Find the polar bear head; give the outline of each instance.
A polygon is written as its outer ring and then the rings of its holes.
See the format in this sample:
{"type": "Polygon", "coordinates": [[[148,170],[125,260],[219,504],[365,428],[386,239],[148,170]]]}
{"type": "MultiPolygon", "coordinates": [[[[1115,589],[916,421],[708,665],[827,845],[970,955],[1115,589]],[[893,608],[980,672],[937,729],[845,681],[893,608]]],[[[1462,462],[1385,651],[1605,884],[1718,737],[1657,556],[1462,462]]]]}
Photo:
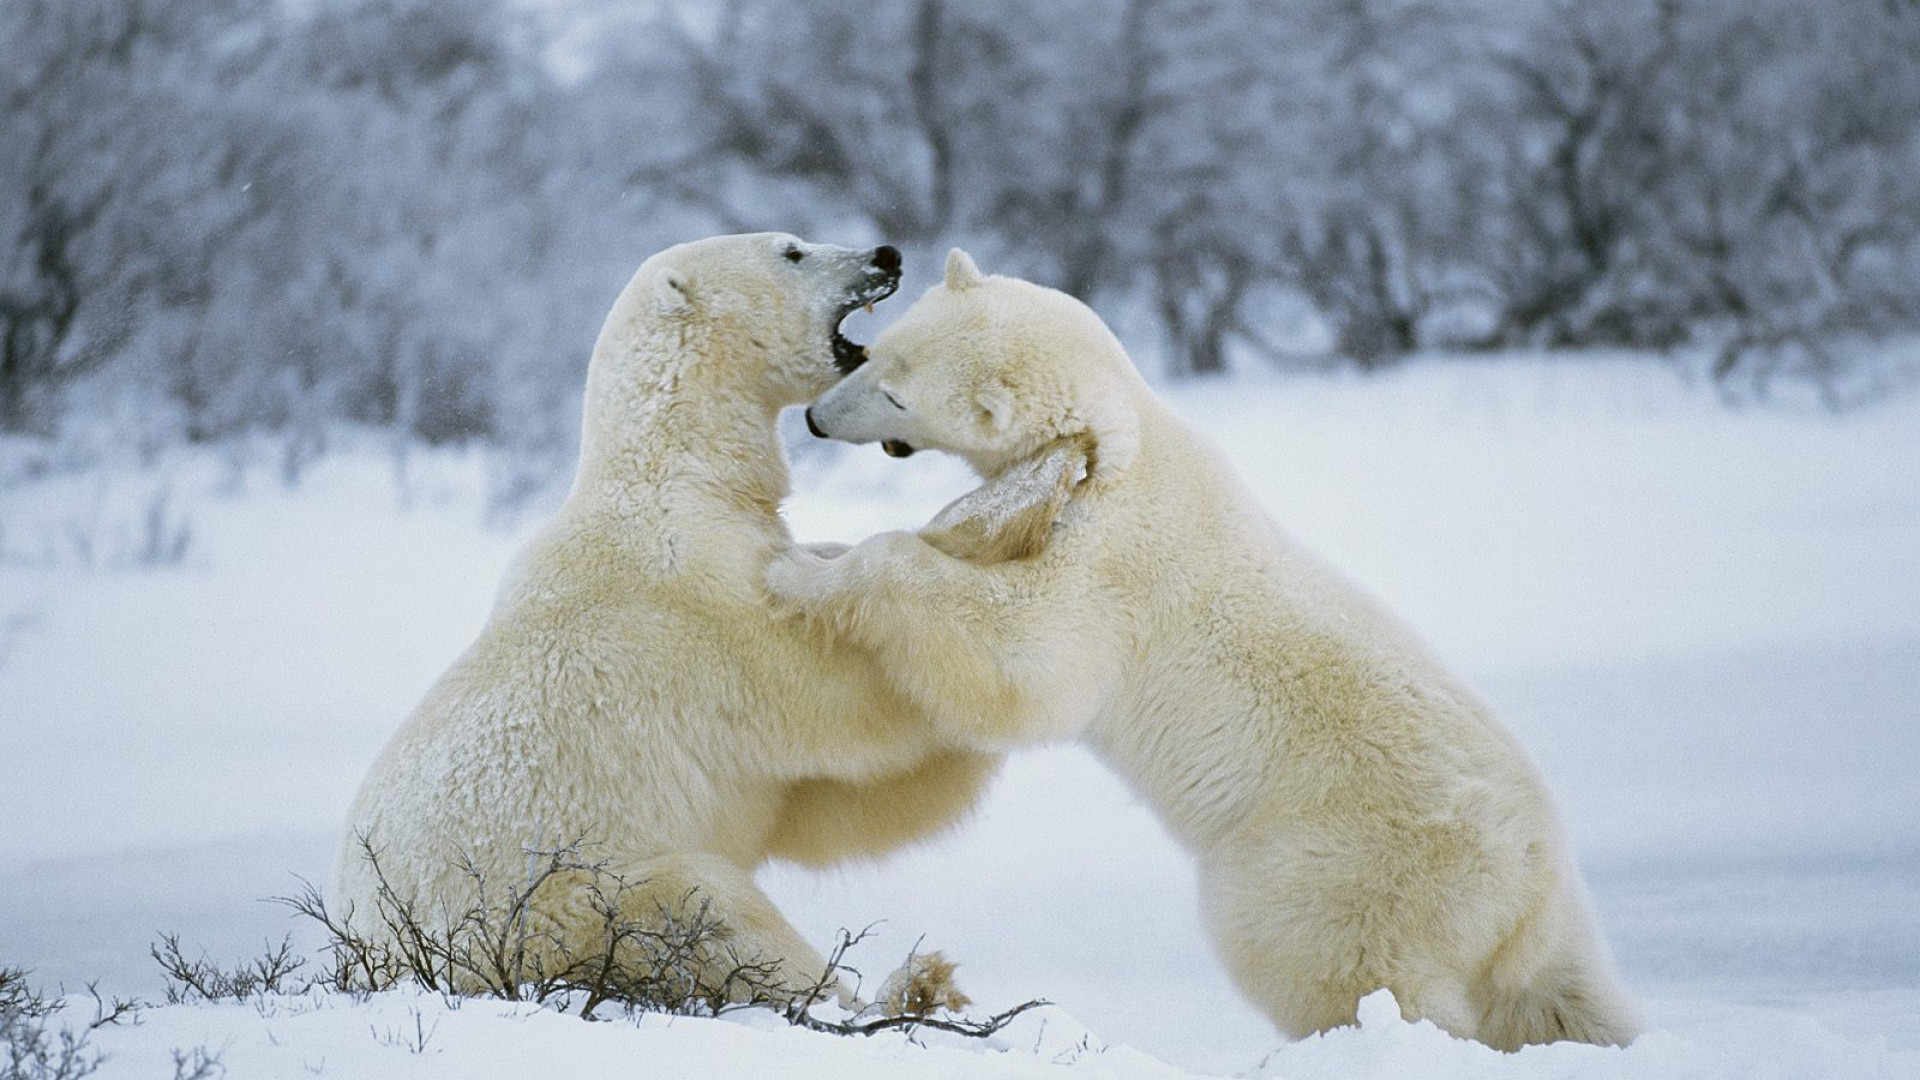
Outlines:
{"type": "Polygon", "coordinates": [[[718,379],[702,380],[709,388],[752,396],[776,407],[805,401],[863,363],[866,349],[848,340],[839,329],[847,315],[893,294],[901,276],[901,254],[892,246],[858,249],[811,243],[781,232],[712,237],[667,248],[643,262],[610,314],[595,352],[613,359],[612,367],[635,355],[659,377],[684,377],[679,365],[725,365],[718,379]]]}
{"type": "Polygon", "coordinates": [[[931,447],[964,457],[984,476],[995,477],[1057,443],[1070,440],[1086,447],[1091,473],[1125,468],[1138,445],[1138,407],[1146,388],[1118,340],[1090,308],[1066,294],[1015,278],[983,275],[965,252],[955,248],[949,255],[943,282],[929,290],[875,341],[864,364],[813,403],[806,417],[815,436],[857,443],[879,442],[894,457],[931,447]]]}

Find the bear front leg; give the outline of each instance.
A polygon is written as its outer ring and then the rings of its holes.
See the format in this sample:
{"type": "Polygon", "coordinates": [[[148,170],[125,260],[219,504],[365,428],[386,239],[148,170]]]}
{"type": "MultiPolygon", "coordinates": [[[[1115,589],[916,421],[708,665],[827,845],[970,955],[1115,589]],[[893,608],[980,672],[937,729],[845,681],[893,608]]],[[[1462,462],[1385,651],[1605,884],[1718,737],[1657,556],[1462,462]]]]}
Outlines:
{"type": "Polygon", "coordinates": [[[767,843],[768,855],[820,868],[856,858],[874,858],[953,827],[976,806],[1002,761],[1001,757],[956,748],[933,753],[913,768],[862,782],[822,777],[800,780],[789,786],[767,843]]]}
{"type": "Polygon", "coordinates": [[[1104,702],[1113,665],[1111,644],[1099,628],[1083,625],[1073,614],[1090,608],[1072,599],[1081,591],[1060,569],[1031,561],[1009,561],[983,567],[946,556],[914,534],[883,532],[830,561],[796,550],[773,560],[766,584],[776,604],[827,627],[830,631],[875,653],[889,681],[923,710],[952,740],[977,749],[996,751],[1079,734],[1104,702]]]}
{"type": "Polygon", "coordinates": [[[1086,473],[1088,453],[1079,440],[1062,439],[945,507],[918,535],[948,556],[982,565],[1037,556],[1044,550],[1076,486],[1086,473]]]}

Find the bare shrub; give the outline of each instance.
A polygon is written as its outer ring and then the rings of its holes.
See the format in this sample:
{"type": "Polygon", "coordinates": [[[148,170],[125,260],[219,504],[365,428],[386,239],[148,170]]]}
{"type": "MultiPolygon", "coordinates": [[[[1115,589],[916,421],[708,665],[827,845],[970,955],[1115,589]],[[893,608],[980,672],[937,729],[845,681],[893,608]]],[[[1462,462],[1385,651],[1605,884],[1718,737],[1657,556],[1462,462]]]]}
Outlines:
{"type": "Polygon", "coordinates": [[[90,1033],[104,1026],[136,1021],[140,1006],[137,1002],[101,995],[93,984],[87,988],[96,1003],[93,1019],[81,1027],[53,1023],[51,1019],[65,1008],[64,1000],[47,997],[27,983],[28,971],[0,966],[0,1044],[4,1044],[4,1057],[0,1059],[0,1080],[79,1080],[96,1072],[106,1056],[89,1045],[90,1033]]]}
{"type": "Polygon", "coordinates": [[[162,486],[150,494],[140,515],[135,535],[127,545],[126,558],[131,565],[142,568],[152,568],[177,566],[185,560],[193,539],[191,520],[188,514],[172,506],[172,491],[170,486],[162,486]]]}
{"type": "Polygon", "coordinates": [[[377,882],[370,931],[353,910],[337,914],[309,881],[295,896],[275,898],[324,929],[329,964],[311,984],[356,995],[411,983],[450,999],[474,995],[544,1004],[590,1018],[606,1005],[627,1012],[711,1017],[746,1008],[771,1008],[793,1025],[841,1035],[923,1026],[975,1037],[991,1035],[1021,1013],[1047,1003],[1035,1000],[983,1020],[930,1016],[931,1009],[878,1018],[834,1020],[814,1015],[814,1008],[834,997],[842,974],[858,974],[845,964],[846,953],[868,935],[843,932],[818,980],[797,991],[779,979],[776,959],[737,952],[729,931],[707,898],[693,891],[635,917],[642,881],[631,881],[583,855],[583,840],[550,849],[529,849],[529,869],[525,878],[502,891],[467,857],[457,864],[471,885],[472,903],[462,911],[433,914],[394,887],[368,837],[360,837],[360,848],[377,882]],[[538,914],[547,889],[581,888],[599,922],[590,949],[565,938],[538,914]]]}
{"type": "Polygon", "coordinates": [[[138,1024],[140,1012],[147,1006],[135,999],[123,999],[116,996],[102,996],[96,983],[88,983],[86,990],[95,1003],[93,1018],[88,1022],[88,1030],[96,1030],[102,1027],[124,1023],[138,1024]]]}
{"type": "Polygon", "coordinates": [[[221,1062],[221,1053],[211,1052],[202,1046],[187,1050],[174,1049],[173,1053],[174,1071],[174,1080],[212,1080],[225,1074],[225,1069],[221,1062]]]}
{"type": "Polygon", "coordinates": [[[609,1001],[635,1011],[712,1016],[729,1007],[783,1003],[790,995],[777,980],[774,961],[737,955],[706,898],[690,894],[671,905],[660,903],[644,922],[629,916],[639,886],[582,855],[582,842],[531,851],[527,877],[503,890],[464,856],[457,865],[471,885],[472,902],[458,913],[431,913],[395,887],[368,838],[359,842],[377,883],[370,931],[353,910],[338,914],[329,909],[318,889],[306,881],[297,896],[277,898],[296,912],[320,924],[326,934],[330,969],[316,980],[322,986],[346,992],[378,991],[409,982],[445,996],[478,995],[516,1001],[562,1004],[586,1017],[609,1001]],[[537,908],[551,888],[582,887],[600,923],[593,948],[584,953],[543,920],[537,908]]]}
{"type": "Polygon", "coordinates": [[[423,1010],[417,1004],[409,1007],[409,1015],[412,1022],[410,1032],[406,1027],[396,1028],[390,1026],[385,1029],[372,1029],[376,1041],[385,1046],[403,1046],[411,1053],[422,1054],[436,1032],[439,1024],[438,1018],[431,1024],[427,1024],[423,1010]]]}
{"type": "Polygon", "coordinates": [[[176,500],[171,482],[162,479],[148,486],[144,476],[135,482],[147,489],[129,492],[102,473],[88,498],[75,498],[49,518],[0,531],[0,563],[53,566],[70,564],[91,571],[133,571],[171,568],[183,564],[191,554],[195,537],[191,510],[176,500]]]}
{"type": "Polygon", "coordinates": [[[1719,346],[1709,370],[1714,391],[1730,407],[1763,402],[1811,389],[1819,406],[1834,414],[1856,410],[1895,395],[1914,382],[1920,364],[1911,359],[1891,361],[1873,354],[1894,351],[1882,343],[1830,331],[1814,333],[1798,329],[1769,326],[1757,322],[1743,327],[1719,346]]]}
{"type": "Polygon", "coordinates": [[[264,953],[233,968],[222,968],[203,953],[196,959],[189,959],[182,950],[177,934],[163,934],[159,942],[150,948],[150,954],[163,970],[167,981],[166,998],[169,1005],[201,1001],[244,1001],[263,994],[301,993],[317,982],[312,978],[295,980],[308,961],[292,951],[290,936],[276,946],[270,943],[264,953]]]}
{"type": "Polygon", "coordinates": [[[28,1019],[40,1019],[59,1011],[59,1002],[49,1002],[26,982],[28,971],[12,968],[0,968],[0,1013],[10,1017],[16,1016],[28,1019]]]}

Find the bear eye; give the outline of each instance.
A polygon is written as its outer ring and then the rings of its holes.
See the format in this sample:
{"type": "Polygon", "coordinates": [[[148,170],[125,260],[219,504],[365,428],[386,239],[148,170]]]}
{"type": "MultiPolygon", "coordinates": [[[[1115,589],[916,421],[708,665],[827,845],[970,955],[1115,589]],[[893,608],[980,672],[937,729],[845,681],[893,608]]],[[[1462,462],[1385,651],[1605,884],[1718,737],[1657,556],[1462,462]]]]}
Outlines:
{"type": "Polygon", "coordinates": [[[784,256],[789,262],[798,263],[804,259],[805,253],[796,247],[790,246],[784,252],[784,256]]]}
{"type": "Polygon", "coordinates": [[[889,391],[883,389],[882,392],[886,400],[895,408],[904,412],[906,407],[894,394],[889,391]]]}

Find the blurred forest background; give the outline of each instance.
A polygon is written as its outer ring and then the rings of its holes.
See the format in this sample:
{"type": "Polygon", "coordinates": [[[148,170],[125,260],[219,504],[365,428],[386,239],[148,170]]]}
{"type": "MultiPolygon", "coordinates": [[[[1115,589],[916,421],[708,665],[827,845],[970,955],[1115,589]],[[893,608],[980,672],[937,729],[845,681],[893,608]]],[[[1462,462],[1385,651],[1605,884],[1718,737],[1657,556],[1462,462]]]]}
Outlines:
{"type": "MultiPolygon", "coordinates": [[[[326,881],[353,793],[398,723],[483,626],[499,582],[572,476],[584,367],[608,307],[638,264],[668,244],[723,231],[773,229],[907,253],[905,295],[879,308],[882,323],[933,281],[948,246],[1088,299],[1120,334],[1175,413],[1207,433],[1246,490],[1307,548],[1373,595],[1475,687],[1540,763],[1636,995],[1649,1002],[1651,1056],[1612,1075],[1920,1076],[1920,0],[0,0],[0,963],[32,969],[36,986],[158,993],[157,930],[224,965],[282,939],[287,912],[260,899],[326,881]]],[[[759,879],[818,945],[840,928],[885,922],[872,962],[928,933],[984,1007],[1059,1001],[1048,1045],[1118,1043],[1219,1075],[1388,1072],[1425,1045],[1386,1039],[1273,1055],[1266,1019],[1244,1005],[1208,945],[1192,862],[1132,793],[1081,747],[1016,754],[972,825],[883,864],[769,868],[759,879]]],[[[895,460],[810,437],[784,417],[795,486],[782,511],[795,538],[850,541],[920,524],[974,479],[946,454],[895,460]]],[[[360,1020],[334,1046],[300,1042],[345,1076],[359,1053],[412,1058],[360,1020]]],[[[108,1068],[165,1076],[130,1044],[206,1028],[197,1013],[157,1013],[108,1068]]],[[[284,1049],[265,1026],[234,1046],[231,1075],[255,1075],[240,1056],[284,1049]]]]}
{"type": "Polygon", "coordinates": [[[1623,346],[1693,365],[1737,401],[1796,385],[1836,409],[1872,399],[1898,381],[1920,319],[1920,4],[1910,0],[853,0],[515,4],[482,0],[0,0],[0,438],[96,430],[121,444],[155,448],[270,431],[308,455],[348,423],[430,442],[480,440],[564,471],[586,357],[606,307],[639,260],[666,244],[712,232],[776,228],[843,243],[894,242],[924,261],[959,242],[988,265],[1069,289],[1114,318],[1157,379],[1263,364],[1375,369],[1421,351],[1500,352],[1623,346]]]}

